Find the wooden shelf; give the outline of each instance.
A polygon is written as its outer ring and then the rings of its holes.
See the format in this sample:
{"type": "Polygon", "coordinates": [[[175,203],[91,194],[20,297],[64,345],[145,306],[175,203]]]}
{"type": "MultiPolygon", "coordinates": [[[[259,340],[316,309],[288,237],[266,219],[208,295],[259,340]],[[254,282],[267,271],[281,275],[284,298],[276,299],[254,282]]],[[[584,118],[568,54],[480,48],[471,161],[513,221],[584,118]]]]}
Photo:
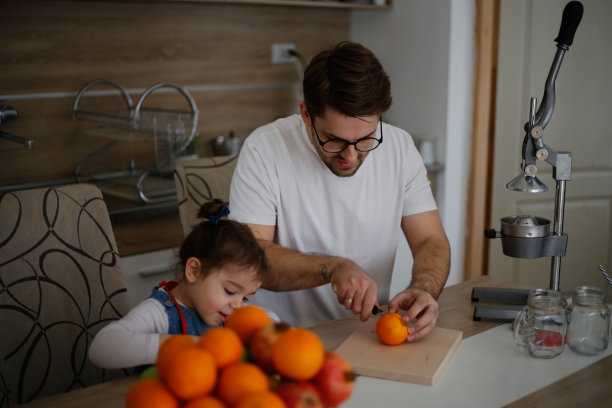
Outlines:
{"type": "Polygon", "coordinates": [[[355,3],[348,1],[313,0],[312,0],[149,0],[156,2],[198,3],[221,4],[233,4],[266,5],[280,6],[305,7],[333,8],[342,9],[364,9],[377,10],[392,9],[393,0],[387,0],[387,5],[379,5],[360,3],[355,3]]]}

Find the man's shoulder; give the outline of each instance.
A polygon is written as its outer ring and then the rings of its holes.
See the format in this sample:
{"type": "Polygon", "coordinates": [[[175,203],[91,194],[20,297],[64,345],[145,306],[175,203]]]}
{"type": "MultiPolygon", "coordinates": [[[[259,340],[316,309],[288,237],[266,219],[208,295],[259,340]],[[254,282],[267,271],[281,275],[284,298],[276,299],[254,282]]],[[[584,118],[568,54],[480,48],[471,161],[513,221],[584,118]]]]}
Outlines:
{"type": "Polygon", "coordinates": [[[413,139],[409,133],[400,127],[385,123],[383,129],[383,142],[378,150],[382,150],[378,158],[380,160],[391,160],[394,158],[403,163],[407,158],[411,159],[414,154],[417,154],[417,152],[413,139]]]}
{"type": "Polygon", "coordinates": [[[256,129],[246,138],[241,156],[248,156],[259,157],[265,161],[270,163],[282,158],[289,151],[295,151],[300,149],[304,142],[302,132],[302,124],[300,115],[293,115],[288,117],[278,119],[256,129]]]}
{"type": "Polygon", "coordinates": [[[261,126],[257,128],[249,135],[249,139],[255,141],[259,141],[275,137],[283,137],[289,134],[293,134],[299,131],[301,124],[301,120],[299,115],[295,114],[287,117],[281,118],[261,126]]]}
{"type": "Polygon", "coordinates": [[[394,143],[405,143],[414,144],[413,139],[411,135],[404,129],[397,126],[386,123],[383,123],[383,133],[384,141],[388,140],[394,143]]]}

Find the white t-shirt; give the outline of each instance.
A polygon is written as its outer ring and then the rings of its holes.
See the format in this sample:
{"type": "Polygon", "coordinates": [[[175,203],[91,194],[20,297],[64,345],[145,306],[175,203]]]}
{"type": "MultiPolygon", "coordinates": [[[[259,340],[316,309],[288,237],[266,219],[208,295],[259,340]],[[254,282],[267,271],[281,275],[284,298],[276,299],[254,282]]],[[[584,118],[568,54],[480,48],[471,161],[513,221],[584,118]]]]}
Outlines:
{"type": "MultiPolygon", "coordinates": [[[[369,154],[353,177],[337,177],[323,163],[309,138],[300,115],[293,115],[256,129],[245,141],[232,180],[230,196],[231,218],[244,223],[267,225],[276,225],[275,242],[282,246],[302,252],[339,256],[352,260],[377,282],[379,290],[378,299],[381,304],[388,303],[391,278],[400,232],[401,217],[437,209],[422,160],[409,134],[394,126],[383,124],[383,143],[369,154]]],[[[279,294],[261,290],[253,297],[252,302],[276,311],[282,319],[300,326],[306,326],[351,314],[338,301],[329,284],[317,288],[282,293],[288,300],[291,310],[275,310],[275,305],[268,298],[279,294]],[[292,313],[295,320],[291,321],[288,311],[292,313]]],[[[380,139],[379,128],[376,137],[380,139]]]]}

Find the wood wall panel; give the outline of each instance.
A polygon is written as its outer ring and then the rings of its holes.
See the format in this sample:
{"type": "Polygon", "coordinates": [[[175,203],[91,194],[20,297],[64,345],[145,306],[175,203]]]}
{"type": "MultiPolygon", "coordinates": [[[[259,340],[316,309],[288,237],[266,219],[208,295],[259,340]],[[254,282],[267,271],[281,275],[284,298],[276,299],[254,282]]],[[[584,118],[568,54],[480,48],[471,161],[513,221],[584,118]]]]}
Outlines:
{"type": "MultiPolygon", "coordinates": [[[[87,136],[88,123],[71,121],[72,97],[20,99],[14,100],[10,98],[55,92],[76,92],[89,81],[101,78],[113,80],[128,89],[145,89],[159,82],[172,82],[185,87],[285,84],[295,83],[298,78],[295,64],[271,64],[270,59],[271,44],[277,42],[295,42],[298,51],[308,60],[318,51],[348,37],[348,11],[307,8],[218,4],[116,3],[71,1],[12,1],[5,4],[0,20],[0,37],[3,41],[0,63],[1,72],[0,95],[8,95],[8,103],[18,109],[20,117],[14,122],[2,125],[1,130],[35,140],[34,150],[28,150],[15,143],[0,139],[0,186],[67,178],[73,175],[77,163],[89,153],[110,141],[103,138],[87,136]]],[[[207,141],[216,136],[226,135],[233,130],[238,137],[246,137],[254,128],[272,120],[292,113],[295,103],[293,87],[288,86],[240,90],[192,92],[200,113],[198,129],[202,142],[201,155],[211,154],[207,141]]],[[[151,144],[123,142],[104,157],[107,162],[124,166],[131,157],[146,167],[151,160],[151,144]]],[[[164,94],[156,106],[173,107],[185,99],[179,94],[164,94]]],[[[99,97],[98,106],[107,110],[124,104],[115,97],[99,97]]],[[[140,95],[132,95],[135,104],[140,95]]]]}
{"type": "Polygon", "coordinates": [[[348,37],[348,11],[306,8],[237,5],[156,3],[116,3],[71,1],[13,1],[3,8],[0,30],[3,40],[2,65],[11,69],[3,79],[2,93],[20,93],[77,90],[84,84],[99,77],[113,78],[127,88],[147,87],[150,81],[170,81],[188,85],[284,82],[295,79],[295,70],[292,65],[275,65],[270,63],[270,46],[276,42],[293,42],[304,56],[309,58],[320,49],[348,37]]]}
{"type": "MultiPolygon", "coordinates": [[[[258,126],[294,112],[296,104],[294,85],[299,80],[295,64],[271,64],[271,44],[276,43],[294,43],[306,62],[320,50],[348,38],[349,11],[345,9],[193,3],[74,1],[27,1],[12,0],[3,2],[0,17],[0,102],[15,106],[20,118],[8,124],[0,124],[0,130],[34,140],[36,144],[31,151],[12,141],[0,139],[0,187],[73,178],[77,164],[84,158],[120,134],[109,133],[109,137],[91,136],[92,123],[72,120],[72,105],[75,94],[86,84],[96,79],[109,79],[136,93],[131,96],[135,104],[142,90],[160,82],[171,82],[190,89],[199,111],[200,156],[211,156],[210,139],[234,131],[236,136],[245,137],[258,126]],[[210,91],[211,86],[226,89],[210,91]]],[[[138,220],[114,220],[113,225],[121,256],[179,245],[183,234],[176,230],[178,214],[170,214],[138,220]]],[[[89,174],[127,168],[130,159],[135,159],[137,168],[145,168],[153,163],[151,143],[121,139],[120,144],[87,165],[82,172],[89,174]]],[[[125,106],[119,96],[92,96],[81,100],[103,111],[125,106]]],[[[156,107],[183,108],[185,100],[178,92],[147,97],[156,107]]]]}

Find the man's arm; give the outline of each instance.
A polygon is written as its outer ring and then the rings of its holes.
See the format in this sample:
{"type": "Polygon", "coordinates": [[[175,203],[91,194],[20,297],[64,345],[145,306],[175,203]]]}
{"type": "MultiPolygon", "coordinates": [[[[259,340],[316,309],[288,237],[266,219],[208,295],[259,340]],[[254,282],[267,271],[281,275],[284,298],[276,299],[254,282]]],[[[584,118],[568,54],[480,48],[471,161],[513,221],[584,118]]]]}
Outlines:
{"type": "Polygon", "coordinates": [[[412,322],[413,326],[408,340],[415,340],[424,336],[433,330],[437,321],[438,313],[438,305],[436,300],[441,292],[447,279],[450,267],[450,245],[444,232],[437,210],[403,217],[401,225],[413,255],[412,279],[409,287],[394,297],[389,304],[389,311],[405,310],[404,319],[412,322]]]}
{"type": "Polygon", "coordinates": [[[402,218],[402,228],[412,252],[414,261],[412,271],[412,278],[410,287],[421,289],[429,293],[436,299],[440,294],[448,277],[450,266],[450,246],[439,217],[438,211],[432,211],[402,218]]]}
{"type": "Polygon", "coordinates": [[[265,277],[262,285],[264,289],[275,291],[284,291],[310,288],[329,283],[337,297],[340,304],[357,314],[361,314],[361,319],[365,321],[371,313],[373,307],[377,302],[377,286],[374,280],[353,262],[344,258],[325,255],[311,254],[305,254],[281,246],[273,242],[275,227],[255,224],[247,224],[251,229],[266,253],[271,266],[271,273],[265,277]]]}

